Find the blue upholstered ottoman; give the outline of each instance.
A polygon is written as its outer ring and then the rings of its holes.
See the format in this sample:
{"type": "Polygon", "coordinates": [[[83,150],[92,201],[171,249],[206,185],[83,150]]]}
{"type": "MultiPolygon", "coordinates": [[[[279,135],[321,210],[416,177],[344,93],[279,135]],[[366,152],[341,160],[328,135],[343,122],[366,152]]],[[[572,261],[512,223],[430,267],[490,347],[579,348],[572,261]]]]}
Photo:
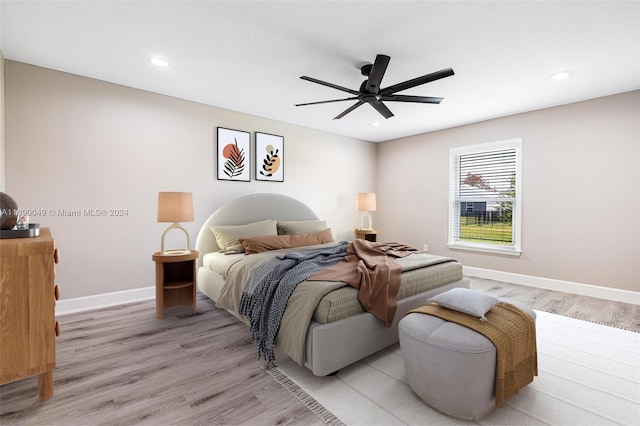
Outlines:
{"type": "MultiPolygon", "coordinates": [[[[399,322],[399,340],[409,385],[417,396],[430,406],[444,413],[460,419],[475,420],[487,415],[495,406],[495,389],[496,349],[490,340],[481,334],[461,325],[421,313],[409,313],[399,322]]],[[[507,302],[521,309],[535,319],[535,312],[523,304],[510,300],[493,299],[507,302]]],[[[483,316],[490,308],[476,316],[483,316]]]]}

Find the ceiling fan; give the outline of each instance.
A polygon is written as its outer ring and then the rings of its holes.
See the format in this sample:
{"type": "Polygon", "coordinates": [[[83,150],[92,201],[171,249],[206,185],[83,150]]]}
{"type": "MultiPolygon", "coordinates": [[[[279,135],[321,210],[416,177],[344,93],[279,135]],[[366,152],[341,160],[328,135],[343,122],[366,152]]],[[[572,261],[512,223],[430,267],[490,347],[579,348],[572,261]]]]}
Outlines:
{"type": "Polygon", "coordinates": [[[301,79],[329,87],[355,95],[347,98],[297,104],[294,106],[303,106],[345,101],[357,100],[356,103],[338,115],[333,119],[340,119],[366,102],[387,119],[394,115],[382,101],[439,104],[444,98],[406,95],[399,95],[395,93],[440,79],[454,75],[453,68],[448,68],[383,88],[380,85],[390,60],[390,56],[378,54],[373,64],[367,64],[361,67],[361,73],[368,78],[361,85],[358,91],[306,76],[300,76],[301,79]]]}

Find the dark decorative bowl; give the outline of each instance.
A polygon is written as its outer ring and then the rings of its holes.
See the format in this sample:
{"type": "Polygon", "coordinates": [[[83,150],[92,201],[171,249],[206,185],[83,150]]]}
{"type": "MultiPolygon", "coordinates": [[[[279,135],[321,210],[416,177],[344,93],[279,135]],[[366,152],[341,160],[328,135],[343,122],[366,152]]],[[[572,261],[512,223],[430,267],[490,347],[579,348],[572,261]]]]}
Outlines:
{"type": "Polygon", "coordinates": [[[38,237],[40,234],[40,227],[38,223],[30,223],[27,229],[21,230],[14,229],[8,230],[0,230],[0,239],[23,238],[38,237]]]}

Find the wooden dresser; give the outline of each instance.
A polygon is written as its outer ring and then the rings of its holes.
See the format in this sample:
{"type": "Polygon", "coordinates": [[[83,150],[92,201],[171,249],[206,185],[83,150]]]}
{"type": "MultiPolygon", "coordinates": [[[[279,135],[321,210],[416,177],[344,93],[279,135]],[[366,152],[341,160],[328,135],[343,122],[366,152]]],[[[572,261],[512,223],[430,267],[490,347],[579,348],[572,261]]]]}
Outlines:
{"type": "Polygon", "coordinates": [[[53,371],[56,365],[55,338],[60,333],[60,325],[55,319],[55,306],[59,293],[59,287],[54,283],[55,275],[54,263],[58,262],[58,253],[49,228],[41,228],[39,237],[0,239],[0,385],[28,377],[38,375],[39,399],[44,400],[53,397],[53,371]]]}

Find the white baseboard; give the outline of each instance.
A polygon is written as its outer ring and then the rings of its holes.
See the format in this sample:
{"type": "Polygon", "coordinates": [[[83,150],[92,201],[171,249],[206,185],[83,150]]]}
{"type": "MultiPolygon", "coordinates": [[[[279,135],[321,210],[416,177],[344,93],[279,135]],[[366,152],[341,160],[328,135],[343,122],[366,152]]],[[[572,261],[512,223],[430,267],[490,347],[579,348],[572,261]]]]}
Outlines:
{"type": "Polygon", "coordinates": [[[60,300],[56,302],[56,316],[79,312],[103,308],[112,306],[146,300],[155,298],[155,286],[134,289],[96,295],[60,300]]]}
{"type": "Polygon", "coordinates": [[[499,271],[466,266],[462,266],[464,275],[512,283],[527,286],[582,295],[619,302],[630,303],[640,305],[640,292],[612,288],[572,282],[539,277],[499,271]]]}
{"type": "MultiPolygon", "coordinates": [[[[538,277],[466,266],[462,268],[465,275],[551,290],[559,291],[615,301],[640,305],[640,292],[617,289],[578,283],[538,277]]],[[[107,307],[155,298],[155,286],[134,289],[63,300],[59,300],[56,305],[56,315],[62,315],[107,307]]]]}

